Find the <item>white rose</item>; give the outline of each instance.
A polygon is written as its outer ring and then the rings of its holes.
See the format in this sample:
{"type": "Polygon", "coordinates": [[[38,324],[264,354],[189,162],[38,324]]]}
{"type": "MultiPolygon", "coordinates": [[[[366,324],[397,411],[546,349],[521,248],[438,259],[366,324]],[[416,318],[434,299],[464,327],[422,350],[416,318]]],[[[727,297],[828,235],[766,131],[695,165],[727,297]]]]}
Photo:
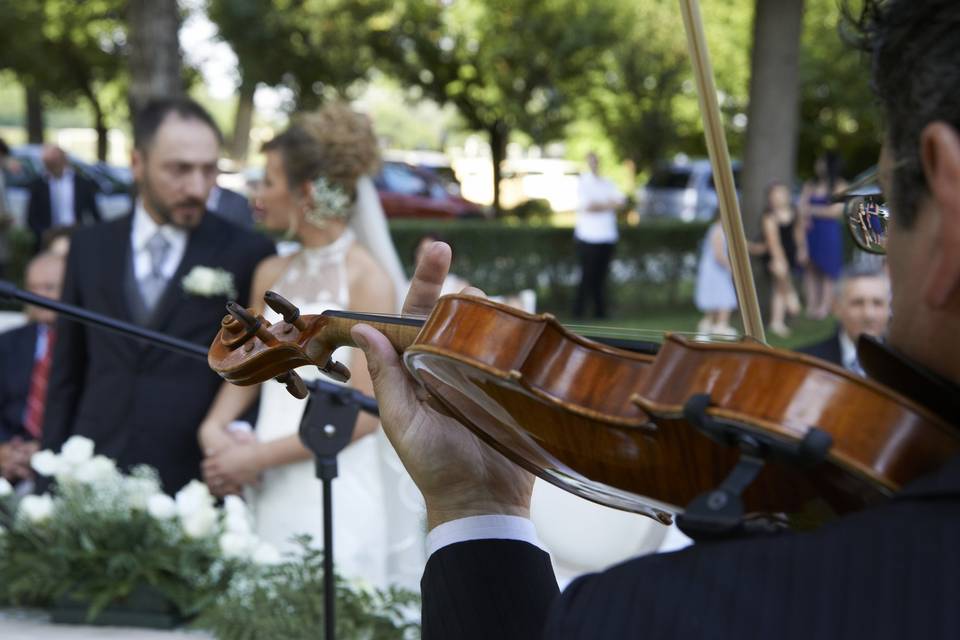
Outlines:
{"type": "Polygon", "coordinates": [[[220,536],[219,543],[221,551],[226,558],[246,558],[258,542],[256,537],[227,531],[220,536]]]}
{"type": "Polygon", "coordinates": [[[89,460],[93,457],[95,445],[93,441],[82,436],[73,435],[64,444],[61,449],[61,455],[63,460],[70,465],[79,465],[89,460]]]}
{"type": "Polygon", "coordinates": [[[271,564],[276,564],[280,563],[282,559],[278,550],[272,545],[266,542],[260,542],[257,546],[252,556],[252,559],[254,563],[262,565],[271,564]]]}
{"type": "Polygon", "coordinates": [[[196,510],[186,516],[181,515],[181,525],[183,530],[189,537],[196,538],[202,538],[208,536],[213,532],[217,522],[218,516],[218,512],[212,507],[207,507],[196,510]]]}
{"type": "Polygon", "coordinates": [[[7,497],[13,493],[13,488],[9,481],[5,478],[0,478],[0,497],[7,497]]]}
{"type": "Polygon", "coordinates": [[[54,509],[53,500],[49,494],[44,494],[39,496],[33,495],[28,495],[24,497],[19,506],[20,511],[30,522],[39,523],[46,521],[52,516],[54,509]]]}
{"type": "Polygon", "coordinates": [[[101,455],[97,455],[91,459],[80,463],[74,468],[72,476],[76,481],[89,485],[106,483],[112,481],[119,481],[121,477],[113,460],[101,455]]]}
{"type": "Polygon", "coordinates": [[[243,499],[235,495],[229,495],[224,498],[224,509],[227,515],[239,514],[246,517],[248,512],[246,504],[243,499]]]}
{"type": "Polygon", "coordinates": [[[146,508],[149,515],[158,520],[165,520],[173,518],[176,514],[177,510],[175,501],[169,496],[165,494],[160,493],[149,496],[146,503],[146,508]]]}
{"type": "MultiPolygon", "coordinates": [[[[153,478],[134,477],[130,476],[123,479],[124,491],[132,508],[140,510],[146,509],[150,498],[160,493],[160,488],[157,482],[153,478]]],[[[175,503],[168,496],[164,496],[170,501],[171,507],[175,513],[175,503]]]]}
{"type": "Polygon", "coordinates": [[[42,450],[32,455],[31,460],[31,466],[40,476],[51,477],[59,473],[63,469],[64,465],[62,458],[57,454],[49,450],[42,450]]]}
{"type": "Polygon", "coordinates": [[[202,510],[212,509],[214,503],[214,499],[205,484],[197,480],[192,480],[176,494],[176,498],[177,511],[181,518],[186,518],[195,513],[202,510]]]}

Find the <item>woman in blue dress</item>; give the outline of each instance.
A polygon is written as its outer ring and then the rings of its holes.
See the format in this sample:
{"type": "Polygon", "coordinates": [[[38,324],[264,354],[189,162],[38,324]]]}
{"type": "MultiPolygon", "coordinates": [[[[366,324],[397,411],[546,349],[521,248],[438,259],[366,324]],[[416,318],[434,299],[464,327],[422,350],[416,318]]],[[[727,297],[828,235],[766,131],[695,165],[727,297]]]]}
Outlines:
{"type": "Polygon", "coordinates": [[[698,332],[706,334],[735,335],[736,332],[730,324],[731,313],[737,309],[738,303],[734,286],[724,233],[720,221],[716,219],[708,229],[702,245],[694,298],[696,306],[705,315],[698,325],[698,332]]]}
{"type": "Polygon", "coordinates": [[[843,265],[843,232],[841,220],[843,213],[843,205],[832,202],[834,194],[843,190],[846,186],[839,174],[839,157],[830,151],[816,160],[814,179],[805,184],[801,194],[799,206],[806,227],[809,258],[804,275],[804,287],[808,317],[819,319],[825,318],[831,312],[835,295],[835,285],[840,276],[843,265]]]}

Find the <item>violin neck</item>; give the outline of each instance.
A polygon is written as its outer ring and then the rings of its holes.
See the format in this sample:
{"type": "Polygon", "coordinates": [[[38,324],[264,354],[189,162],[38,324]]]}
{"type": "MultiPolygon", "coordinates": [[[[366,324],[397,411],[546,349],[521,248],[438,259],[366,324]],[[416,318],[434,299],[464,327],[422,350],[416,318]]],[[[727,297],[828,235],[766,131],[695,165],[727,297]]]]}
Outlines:
{"type": "Polygon", "coordinates": [[[321,315],[328,319],[323,333],[325,339],[330,345],[355,347],[356,345],[350,333],[353,326],[363,324],[373,327],[386,336],[398,353],[401,353],[415,341],[425,321],[421,319],[397,317],[345,311],[325,311],[321,315]]]}

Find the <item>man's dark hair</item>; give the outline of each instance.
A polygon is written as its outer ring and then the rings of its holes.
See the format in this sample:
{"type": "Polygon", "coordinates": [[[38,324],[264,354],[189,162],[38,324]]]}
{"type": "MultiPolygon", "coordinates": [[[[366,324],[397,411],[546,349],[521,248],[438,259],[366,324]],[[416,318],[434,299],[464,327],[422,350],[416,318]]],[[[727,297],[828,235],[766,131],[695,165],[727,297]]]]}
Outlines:
{"type": "Polygon", "coordinates": [[[861,0],[852,6],[862,6],[859,12],[846,5],[845,13],[855,32],[856,42],[871,55],[873,87],[883,108],[889,147],[897,164],[893,177],[893,205],[897,222],[908,229],[913,224],[921,198],[927,195],[927,186],[919,155],[920,134],[924,127],[933,121],[943,121],[960,130],[960,1],[956,0],[861,0]]]}
{"type": "Polygon", "coordinates": [[[151,100],[138,111],[134,119],[133,127],[134,143],[135,148],[141,151],[148,150],[158,129],[169,115],[174,114],[183,120],[197,120],[207,125],[214,133],[219,143],[223,144],[223,137],[214,120],[204,108],[193,100],[186,98],[174,97],[176,98],[160,98],[151,100]]]}
{"type": "Polygon", "coordinates": [[[10,149],[7,143],[0,137],[0,157],[5,157],[10,155],[10,149]]]}

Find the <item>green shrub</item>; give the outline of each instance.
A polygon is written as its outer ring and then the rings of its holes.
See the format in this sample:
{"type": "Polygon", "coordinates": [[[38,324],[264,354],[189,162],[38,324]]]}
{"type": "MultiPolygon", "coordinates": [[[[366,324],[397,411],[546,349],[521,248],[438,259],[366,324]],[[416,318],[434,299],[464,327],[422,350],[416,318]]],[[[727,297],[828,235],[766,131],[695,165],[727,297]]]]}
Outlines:
{"type": "MultiPolygon", "coordinates": [[[[579,277],[579,268],[571,229],[505,220],[451,221],[405,221],[391,221],[391,232],[408,274],[413,275],[413,250],[422,235],[429,232],[440,234],[450,243],[454,250],[453,272],[490,294],[512,293],[524,289],[534,289],[538,297],[537,309],[565,315],[569,312],[579,277]]],[[[708,225],[670,222],[655,222],[633,227],[622,227],[610,278],[610,295],[616,313],[635,314],[647,311],[690,307],[699,249],[708,225]]]]}

